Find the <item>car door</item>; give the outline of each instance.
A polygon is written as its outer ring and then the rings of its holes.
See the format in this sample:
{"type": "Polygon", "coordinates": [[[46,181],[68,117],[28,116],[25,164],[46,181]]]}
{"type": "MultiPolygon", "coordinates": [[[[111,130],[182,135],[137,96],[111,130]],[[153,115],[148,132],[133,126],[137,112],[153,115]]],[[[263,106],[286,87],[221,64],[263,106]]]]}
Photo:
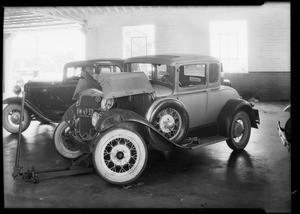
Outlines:
{"type": "Polygon", "coordinates": [[[228,96],[226,95],[226,91],[222,90],[221,87],[221,76],[220,72],[221,66],[219,63],[213,62],[208,65],[208,75],[207,96],[208,100],[207,105],[208,105],[207,112],[207,123],[211,123],[216,122],[217,118],[223,107],[228,100],[228,96]]]}
{"type": "Polygon", "coordinates": [[[206,103],[207,99],[207,93],[206,89],[207,85],[206,70],[207,65],[203,63],[194,63],[192,64],[187,64],[178,66],[176,78],[177,80],[177,98],[184,104],[188,111],[190,124],[190,128],[194,128],[205,124],[206,116],[205,114],[207,107],[206,103]]]}

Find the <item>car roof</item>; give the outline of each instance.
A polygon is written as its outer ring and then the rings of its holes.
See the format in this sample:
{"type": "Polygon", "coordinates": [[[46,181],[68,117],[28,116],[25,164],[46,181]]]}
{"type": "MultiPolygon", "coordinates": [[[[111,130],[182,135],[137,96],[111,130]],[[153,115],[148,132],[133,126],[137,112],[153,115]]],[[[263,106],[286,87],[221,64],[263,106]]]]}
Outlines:
{"type": "Polygon", "coordinates": [[[78,61],[74,61],[66,63],[64,67],[77,66],[82,66],[94,64],[98,63],[100,64],[117,65],[124,67],[124,63],[125,59],[117,58],[101,58],[97,59],[83,60],[78,61]]]}
{"type": "Polygon", "coordinates": [[[188,54],[166,54],[162,55],[148,55],[133,57],[129,58],[124,62],[127,63],[131,63],[135,62],[146,63],[165,64],[171,65],[180,64],[191,62],[221,62],[217,58],[210,56],[206,55],[188,54]]]}

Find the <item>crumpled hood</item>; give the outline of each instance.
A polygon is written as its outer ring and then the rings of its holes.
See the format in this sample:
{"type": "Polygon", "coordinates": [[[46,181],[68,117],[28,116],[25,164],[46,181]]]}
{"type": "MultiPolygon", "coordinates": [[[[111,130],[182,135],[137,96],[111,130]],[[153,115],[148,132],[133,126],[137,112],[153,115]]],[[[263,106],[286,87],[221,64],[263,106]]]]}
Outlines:
{"type": "Polygon", "coordinates": [[[101,85],[105,100],[106,99],[116,97],[122,97],[132,95],[147,93],[154,93],[154,89],[151,84],[144,72],[137,72],[131,73],[127,72],[129,73],[118,73],[100,74],[97,79],[97,80],[100,84],[101,85]]]}

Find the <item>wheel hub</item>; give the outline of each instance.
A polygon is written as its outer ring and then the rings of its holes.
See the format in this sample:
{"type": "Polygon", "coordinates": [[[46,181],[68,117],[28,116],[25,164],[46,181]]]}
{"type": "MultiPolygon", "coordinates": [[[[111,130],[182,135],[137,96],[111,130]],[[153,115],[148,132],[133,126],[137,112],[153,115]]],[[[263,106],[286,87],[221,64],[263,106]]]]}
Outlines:
{"type": "Polygon", "coordinates": [[[174,128],[175,124],[175,122],[174,118],[170,115],[164,115],[160,120],[159,122],[160,128],[163,132],[167,133],[171,132],[174,128]]]}
{"type": "Polygon", "coordinates": [[[128,163],[130,159],[130,151],[128,147],[124,145],[118,145],[114,147],[113,148],[110,153],[110,157],[112,162],[116,165],[122,166],[128,163]]]}
{"type": "Polygon", "coordinates": [[[20,112],[14,112],[13,114],[12,112],[11,118],[11,122],[15,124],[19,124],[20,122],[20,112]]]}
{"type": "Polygon", "coordinates": [[[123,152],[117,152],[117,153],[116,157],[120,160],[124,158],[124,156],[123,152]]]}
{"type": "Polygon", "coordinates": [[[244,130],[243,122],[240,120],[239,120],[235,122],[233,134],[234,136],[234,138],[239,137],[243,134],[244,130]]]}

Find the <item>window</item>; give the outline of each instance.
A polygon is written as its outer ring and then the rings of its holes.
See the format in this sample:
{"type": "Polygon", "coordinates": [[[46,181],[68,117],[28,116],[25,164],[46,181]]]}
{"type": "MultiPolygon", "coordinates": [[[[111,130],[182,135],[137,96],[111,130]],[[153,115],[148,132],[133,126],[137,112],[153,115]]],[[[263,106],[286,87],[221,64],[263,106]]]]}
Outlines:
{"type": "Polygon", "coordinates": [[[215,63],[211,63],[213,64],[210,64],[209,69],[209,83],[214,83],[218,81],[219,65],[215,63]]]}
{"type": "Polygon", "coordinates": [[[206,83],[206,77],[205,72],[206,68],[205,64],[195,64],[191,65],[187,65],[181,66],[179,68],[179,86],[182,87],[189,87],[197,85],[205,85],[206,83]]]}
{"type": "Polygon", "coordinates": [[[211,55],[217,57],[223,62],[224,72],[229,72],[233,73],[242,72],[248,72],[247,39],[247,21],[224,21],[220,22],[210,22],[210,35],[211,55]]]}
{"type": "Polygon", "coordinates": [[[154,25],[141,25],[139,26],[124,26],[123,29],[123,54],[124,58],[127,58],[136,56],[154,54],[154,25]]]}
{"type": "Polygon", "coordinates": [[[120,73],[121,71],[121,69],[117,66],[100,66],[96,68],[101,72],[99,73],[120,73]]]}
{"type": "Polygon", "coordinates": [[[148,78],[150,80],[161,83],[169,85],[173,85],[174,79],[174,75],[175,67],[173,66],[163,64],[159,64],[139,63],[132,63],[130,66],[130,72],[144,72],[148,78]]]}

